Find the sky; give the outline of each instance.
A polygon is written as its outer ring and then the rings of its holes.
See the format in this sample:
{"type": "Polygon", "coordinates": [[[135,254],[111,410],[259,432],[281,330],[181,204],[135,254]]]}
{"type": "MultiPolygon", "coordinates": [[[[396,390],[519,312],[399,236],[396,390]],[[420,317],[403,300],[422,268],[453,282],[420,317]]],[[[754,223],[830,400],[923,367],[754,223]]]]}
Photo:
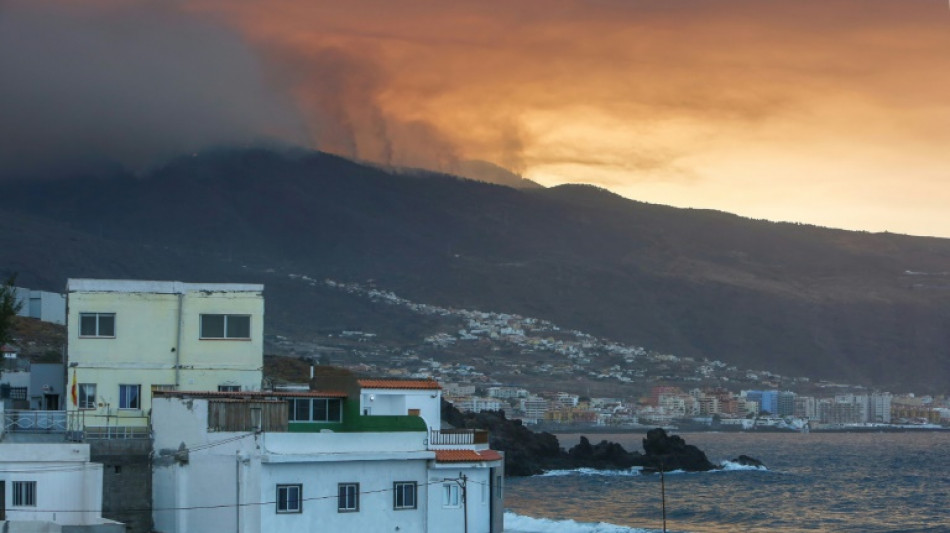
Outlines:
{"type": "Polygon", "coordinates": [[[41,173],[110,159],[140,169],[163,158],[216,145],[270,142],[308,147],[384,164],[423,167],[450,172],[467,158],[491,161],[547,186],[569,183],[591,183],[636,200],[682,207],[719,209],[749,217],[852,229],[950,237],[950,12],[947,0],[495,0],[444,2],[425,0],[151,0],[6,0],[0,4],[0,126],[0,175],[41,173]]]}

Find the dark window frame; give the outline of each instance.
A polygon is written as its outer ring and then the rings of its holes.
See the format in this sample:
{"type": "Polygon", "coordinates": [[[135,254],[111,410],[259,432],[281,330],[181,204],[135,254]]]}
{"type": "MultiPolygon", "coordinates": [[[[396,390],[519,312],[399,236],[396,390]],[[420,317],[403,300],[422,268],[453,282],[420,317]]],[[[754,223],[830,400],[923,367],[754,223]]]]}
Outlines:
{"type": "Polygon", "coordinates": [[[77,386],[78,391],[77,400],[77,408],[81,410],[92,410],[97,408],[97,403],[96,399],[97,395],[97,383],[78,383],[77,386]],[[91,388],[92,391],[91,398],[87,388],[91,388]]]}
{"type": "MultiPolygon", "coordinates": [[[[204,340],[251,340],[251,321],[252,315],[248,314],[203,313],[199,315],[199,339],[204,340]],[[221,318],[220,332],[216,331],[205,331],[212,328],[212,324],[206,324],[206,316],[209,321],[217,318],[221,318]],[[243,325],[234,325],[232,328],[232,323],[245,320],[246,319],[246,327],[243,325]],[[234,331],[239,327],[241,331],[234,331]],[[246,335],[243,334],[246,328],[246,335]]],[[[218,326],[215,324],[213,329],[217,330],[218,326]]]]}
{"type": "Polygon", "coordinates": [[[417,490],[419,484],[415,481],[396,481],[393,485],[393,496],[394,494],[393,507],[394,510],[406,510],[417,509],[418,505],[417,490]],[[407,502],[407,499],[411,499],[411,502],[407,502]]]}
{"type": "Polygon", "coordinates": [[[302,422],[335,423],[342,422],[343,415],[342,411],[343,407],[343,401],[339,398],[292,398],[288,400],[288,421],[293,422],[302,422]],[[319,418],[317,413],[322,413],[319,418]]]}
{"type": "Polygon", "coordinates": [[[79,312],[79,338],[103,338],[107,339],[116,338],[116,313],[112,312],[79,312]],[[87,319],[92,319],[91,323],[93,327],[91,332],[87,329],[90,324],[87,319]],[[109,330],[109,320],[102,319],[111,319],[111,333],[109,330]]]}
{"type": "Polygon", "coordinates": [[[141,384],[119,384],[119,404],[118,408],[124,410],[141,410],[142,402],[142,389],[141,384]],[[129,391],[134,391],[134,396],[129,395],[129,391]]]}
{"type": "Polygon", "coordinates": [[[37,481],[12,481],[12,507],[37,507],[37,481]]]}
{"type": "Polygon", "coordinates": [[[302,513],[302,505],[303,501],[302,494],[302,484],[278,484],[276,487],[277,498],[275,504],[276,513],[281,514],[297,514],[302,513]],[[291,498],[291,491],[296,491],[296,498],[291,498]],[[291,503],[295,503],[297,507],[291,507],[291,503]]]}
{"type": "Polygon", "coordinates": [[[359,483],[354,482],[338,483],[338,512],[342,513],[351,512],[359,512],[359,504],[360,496],[359,483]]]}

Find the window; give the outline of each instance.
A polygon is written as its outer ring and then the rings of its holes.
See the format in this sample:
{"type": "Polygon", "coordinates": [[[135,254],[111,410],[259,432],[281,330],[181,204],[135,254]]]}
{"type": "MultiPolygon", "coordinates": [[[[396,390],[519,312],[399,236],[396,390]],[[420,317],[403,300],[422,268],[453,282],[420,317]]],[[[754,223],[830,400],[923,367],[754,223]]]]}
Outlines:
{"type": "Polygon", "coordinates": [[[342,419],[342,399],[306,398],[297,398],[288,400],[289,406],[289,421],[300,422],[340,422],[342,419]]]}
{"type": "Polygon", "coordinates": [[[359,483],[340,483],[338,487],[338,512],[355,512],[359,510],[359,483]]]}
{"type": "Polygon", "coordinates": [[[36,481],[15,481],[12,483],[13,497],[13,506],[36,507],[36,481]]]}
{"type": "Polygon", "coordinates": [[[302,485],[297,484],[293,485],[277,485],[277,505],[276,509],[277,513],[298,513],[302,512],[302,485]]]}
{"type": "Polygon", "coordinates": [[[200,317],[200,338],[205,339],[250,339],[250,315],[203,314],[200,317]]]}
{"type": "Polygon", "coordinates": [[[447,483],[443,484],[442,499],[442,503],[443,507],[460,507],[460,486],[455,483],[447,483]]]}
{"type": "Polygon", "coordinates": [[[80,313],[80,337],[102,337],[111,338],[115,337],[115,313],[80,313]]]}
{"type": "Polygon", "coordinates": [[[96,409],[96,384],[86,383],[80,383],[78,386],[78,409],[96,409]]]}
{"type": "Polygon", "coordinates": [[[394,509],[416,509],[416,495],[417,483],[413,481],[394,482],[394,509]]]}
{"type": "Polygon", "coordinates": [[[119,409],[141,409],[140,396],[141,385],[120,385],[119,396],[119,409]]]}
{"type": "Polygon", "coordinates": [[[28,393],[28,387],[10,387],[9,398],[12,400],[26,400],[28,393]]]}
{"type": "Polygon", "coordinates": [[[240,392],[241,388],[241,385],[218,385],[218,392],[240,392]]]}

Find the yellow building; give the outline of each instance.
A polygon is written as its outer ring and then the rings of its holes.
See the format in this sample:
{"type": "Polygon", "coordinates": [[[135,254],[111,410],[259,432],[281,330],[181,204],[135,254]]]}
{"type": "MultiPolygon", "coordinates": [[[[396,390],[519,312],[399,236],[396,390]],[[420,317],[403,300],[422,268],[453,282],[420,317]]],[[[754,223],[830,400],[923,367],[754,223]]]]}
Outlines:
{"type": "Polygon", "coordinates": [[[69,419],[73,429],[145,427],[150,413],[152,390],[223,391],[260,390],[263,364],[263,323],[264,313],[263,284],[186,283],[169,281],[70,279],[67,284],[67,319],[69,378],[69,419]]]}

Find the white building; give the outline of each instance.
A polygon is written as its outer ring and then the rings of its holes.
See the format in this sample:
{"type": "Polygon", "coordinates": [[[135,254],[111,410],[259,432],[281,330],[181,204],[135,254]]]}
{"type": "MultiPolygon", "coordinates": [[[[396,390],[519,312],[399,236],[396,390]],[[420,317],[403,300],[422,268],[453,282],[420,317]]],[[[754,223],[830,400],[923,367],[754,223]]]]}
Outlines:
{"type": "Polygon", "coordinates": [[[125,527],[121,524],[101,517],[103,476],[102,465],[90,462],[89,445],[73,443],[0,443],[0,530],[13,532],[22,531],[59,531],[60,526],[72,526],[72,531],[94,531],[100,533],[124,533],[125,527]]]}
{"type": "Polygon", "coordinates": [[[153,517],[156,532],[226,531],[240,533],[331,531],[425,533],[492,533],[502,531],[503,495],[503,456],[488,447],[488,433],[474,430],[438,431],[440,390],[434,381],[356,380],[320,383],[320,390],[281,393],[157,392],[153,402],[154,453],[153,482],[153,517]]]}
{"type": "Polygon", "coordinates": [[[15,287],[14,291],[17,301],[22,304],[18,312],[19,316],[34,318],[43,321],[63,325],[66,319],[66,297],[62,294],[19,287],[15,287]]]}
{"type": "Polygon", "coordinates": [[[74,429],[145,427],[153,390],[259,390],[262,378],[264,301],[262,284],[218,284],[157,281],[71,279],[67,283],[68,301],[67,321],[70,392],[68,409],[74,429]]]}

